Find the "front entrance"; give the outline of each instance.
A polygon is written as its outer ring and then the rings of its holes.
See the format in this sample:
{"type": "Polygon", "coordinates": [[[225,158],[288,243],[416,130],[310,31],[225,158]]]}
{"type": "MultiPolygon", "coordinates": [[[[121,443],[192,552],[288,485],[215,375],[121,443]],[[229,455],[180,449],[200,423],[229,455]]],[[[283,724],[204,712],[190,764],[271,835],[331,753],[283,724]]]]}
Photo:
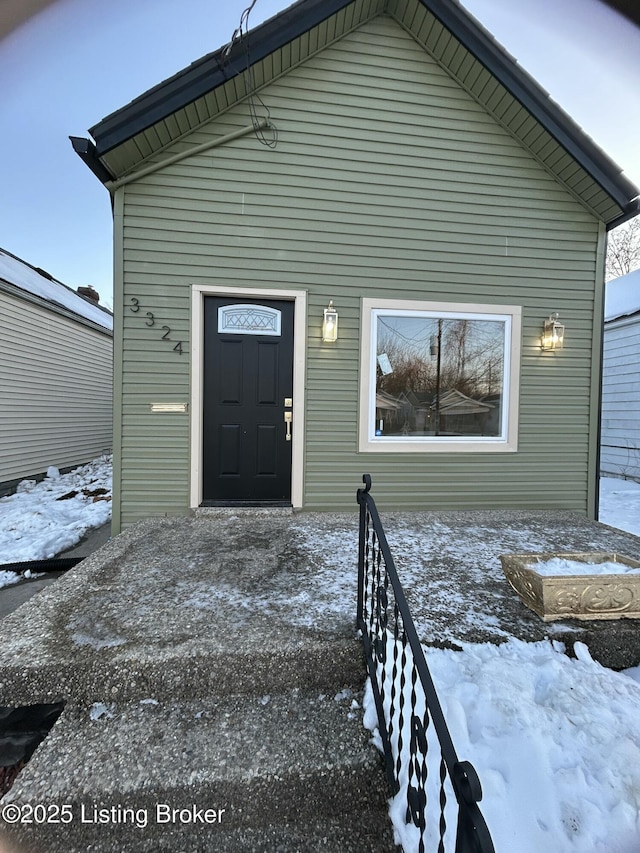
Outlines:
{"type": "Polygon", "coordinates": [[[204,305],[203,504],[291,504],[293,374],[293,334],[294,302],[282,300],[205,296],[204,305]]]}

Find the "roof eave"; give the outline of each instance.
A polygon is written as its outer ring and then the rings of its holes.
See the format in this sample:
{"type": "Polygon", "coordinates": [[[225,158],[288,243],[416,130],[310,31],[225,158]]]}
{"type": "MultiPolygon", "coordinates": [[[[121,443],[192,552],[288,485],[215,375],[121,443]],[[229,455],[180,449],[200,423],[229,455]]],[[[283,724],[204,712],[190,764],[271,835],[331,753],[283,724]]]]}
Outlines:
{"type": "MultiPolygon", "coordinates": [[[[423,6],[431,11],[461,42],[549,132],[559,143],[593,178],[624,212],[640,194],[640,190],[622,174],[620,169],[585,133],[582,129],[502,47],[480,23],[455,0],[419,0],[423,6]]],[[[630,218],[636,213],[624,213],[623,217],[630,218]]]]}
{"type": "MultiPolygon", "coordinates": [[[[102,156],[187,104],[196,100],[246,70],[246,51],[240,39],[226,55],[227,45],[211,53],[144,93],[129,104],[106,117],[88,131],[96,141],[97,156],[102,156]]],[[[274,51],[308,31],[350,4],[353,0],[301,0],[250,31],[252,64],[260,61],[274,51]]]]}
{"type": "Polygon", "coordinates": [[[640,197],[635,197],[627,206],[627,208],[622,215],[607,223],[607,231],[611,230],[621,225],[640,214],[640,197]]]}
{"type": "MultiPolygon", "coordinates": [[[[557,141],[609,196],[621,212],[606,224],[611,228],[638,214],[640,190],[622,174],[620,169],[548,95],[530,75],[508,54],[482,25],[455,0],[417,0],[427,9],[453,34],[557,141]]],[[[241,40],[229,52],[226,46],[204,57],[107,117],[90,129],[96,145],[81,139],[85,147],[79,151],[73,138],[74,148],[103,183],[116,177],[107,170],[101,157],[153,125],[244,71],[247,57],[241,40]]],[[[251,31],[251,60],[256,63],[350,4],[353,0],[301,0],[251,31]]]]}
{"type": "Polygon", "coordinates": [[[111,172],[98,157],[96,147],[93,142],[86,138],[70,136],[69,138],[74,150],[88,167],[103,184],[113,180],[115,176],[111,172]]]}

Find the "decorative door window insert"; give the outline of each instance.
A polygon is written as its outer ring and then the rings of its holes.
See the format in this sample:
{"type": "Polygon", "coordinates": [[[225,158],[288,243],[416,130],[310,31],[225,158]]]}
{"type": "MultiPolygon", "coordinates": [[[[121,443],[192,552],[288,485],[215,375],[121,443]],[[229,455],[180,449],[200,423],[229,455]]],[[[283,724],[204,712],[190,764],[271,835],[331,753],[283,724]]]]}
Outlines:
{"type": "Polygon", "coordinates": [[[235,304],[221,307],[218,314],[218,332],[229,334],[243,334],[281,336],[281,311],[265,306],[249,304],[235,304]]]}

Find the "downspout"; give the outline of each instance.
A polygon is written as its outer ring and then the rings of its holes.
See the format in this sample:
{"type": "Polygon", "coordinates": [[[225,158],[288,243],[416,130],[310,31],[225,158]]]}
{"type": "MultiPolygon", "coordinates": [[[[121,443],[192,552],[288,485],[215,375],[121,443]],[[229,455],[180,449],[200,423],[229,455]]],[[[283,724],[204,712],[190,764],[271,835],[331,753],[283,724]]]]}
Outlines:
{"type": "Polygon", "coordinates": [[[113,301],[114,317],[113,384],[113,469],[112,508],[112,537],[121,532],[122,498],[121,494],[122,478],[122,436],[123,432],[122,415],[123,361],[123,314],[124,260],[123,256],[124,204],[124,192],[116,192],[112,194],[114,211],[114,233],[113,254],[114,276],[113,301]]]}
{"type": "Polygon", "coordinates": [[[601,448],[602,406],[603,367],[605,279],[607,231],[605,224],[600,222],[596,258],[596,289],[594,297],[594,330],[593,334],[594,354],[592,369],[597,368],[596,377],[596,382],[592,382],[595,398],[592,404],[596,406],[595,418],[596,426],[595,449],[593,454],[595,471],[590,478],[591,482],[588,487],[588,501],[587,512],[589,517],[599,520],[600,496],[600,470],[601,448]]]}
{"type": "Polygon", "coordinates": [[[74,149],[110,191],[114,221],[114,317],[113,454],[112,533],[114,536],[121,531],[122,517],[122,430],[123,342],[123,305],[124,271],[123,248],[124,192],[118,192],[122,187],[138,179],[195,154],[215,148],[254,131],[266,128],[270,122],[262,120],[257,125],[245,126],[225,135],[193,147],[118,179],[113,179],[101,163],[90,140],[71,138],[74,149]]]}

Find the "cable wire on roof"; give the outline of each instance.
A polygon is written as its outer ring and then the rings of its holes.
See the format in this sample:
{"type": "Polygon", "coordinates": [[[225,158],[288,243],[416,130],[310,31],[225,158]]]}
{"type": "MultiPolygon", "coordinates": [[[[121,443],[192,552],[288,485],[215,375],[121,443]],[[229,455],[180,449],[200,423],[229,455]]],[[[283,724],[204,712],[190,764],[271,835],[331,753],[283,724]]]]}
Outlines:
{"type": "Polygon", "coordinates": [[[271,119],[271,114],[268,107],[257,93],[254,71],[251,63],[250,54],[249,29],[249,15],[258,0],[252,0],[251,4],[242,13],[239,25],[233,33],[231,40],[222,53],[222,65],[227,61],[236,43],[240,42],[244,44],[246,59],[246,68],[244,72],[245,86],[247,93],[249,112],[254,132],[259,142],[268,147],[276,148],[278,140],[278,131],[271,119]],[[260,107],[264,112],[263,118],[259,114],[260,107]]]}

